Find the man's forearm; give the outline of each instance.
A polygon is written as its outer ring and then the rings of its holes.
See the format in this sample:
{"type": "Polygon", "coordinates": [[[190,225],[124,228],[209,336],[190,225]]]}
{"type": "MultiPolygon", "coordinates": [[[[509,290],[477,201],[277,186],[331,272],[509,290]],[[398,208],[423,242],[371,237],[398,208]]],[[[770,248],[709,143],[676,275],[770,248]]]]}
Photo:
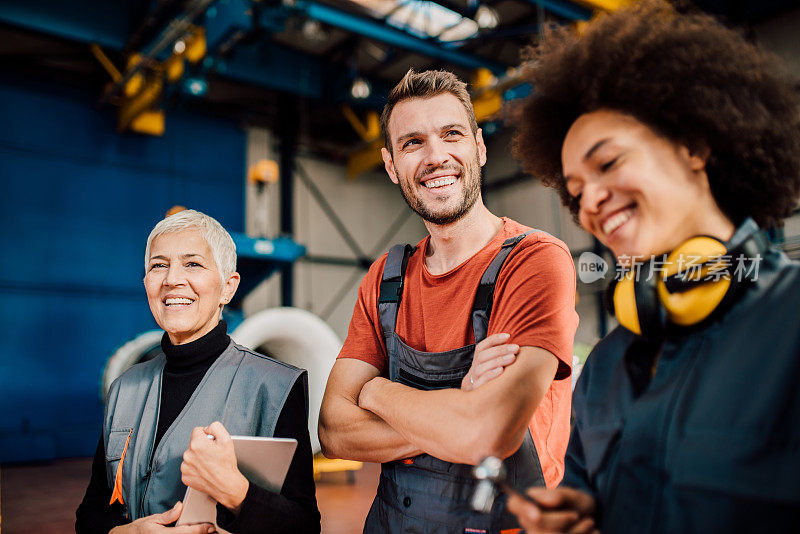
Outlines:
{"type": "Polygon", "coordinates": [[[411,443],[377,415],[359,407],[344,397],[332,401],[321,414],[320,419],[319,435],[325,456],[332,458],[340,458],[371,462],[386,462],[419,455],[422,451],[411,443]],[[336,418],[330,417],[327,413],[336,413],[336,418]]]}
{"type": "Polygon", "coordinates": [[[413,443],[425,452],[440,459],[456,463],[474,464],[477,453],[471,434],[480,424],[474,411],[470,409],[469,392],[453,389],[430,391],[422,391],[397,383],[386,381],[370,390],[370,394],[363,397],[363,406],[367,408],[409,443],[413,443]]]}
{"type": "Polygon", "coordinates": [[[524,347],[525,353],[498,378],[473,391],[450,389],[423,391],[377,377],[364,386],[359,401],[360,406],[372,412],[386,422],[404,438],[425,452],[443,460],[459,463],[474,464],[489,455],[506,457],[514,453],[521,443],[531,417],[553,379],[557,365],[555,357],[542,349],[524,347]]]}

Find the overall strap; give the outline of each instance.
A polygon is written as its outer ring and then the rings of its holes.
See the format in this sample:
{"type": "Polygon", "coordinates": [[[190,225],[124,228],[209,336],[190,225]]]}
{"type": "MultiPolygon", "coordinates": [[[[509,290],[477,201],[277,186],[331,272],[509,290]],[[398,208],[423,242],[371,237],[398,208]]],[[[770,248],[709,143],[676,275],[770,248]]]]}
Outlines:
{"type": "Polygon", "coordinates": [[[484,339],[487,334],[489,319],[493,302],[493,294],[496,281],[505,261],[514,247],[528,235],[536,230],[532,229],[523,233],[505,240],[497,254],[485,271],[479,283],[472,309],[472,320],[474,336],[476,344],[484,339]]]}
{"type": "Polygon", "coordinates": [[[416,249],[408,244],[397,244],[390,249],[384,267],[380,287],[378,303],[378,311],[384,338],[394,333],[398,311],[403,289],[405,271],[410,257],[416,249]]]}

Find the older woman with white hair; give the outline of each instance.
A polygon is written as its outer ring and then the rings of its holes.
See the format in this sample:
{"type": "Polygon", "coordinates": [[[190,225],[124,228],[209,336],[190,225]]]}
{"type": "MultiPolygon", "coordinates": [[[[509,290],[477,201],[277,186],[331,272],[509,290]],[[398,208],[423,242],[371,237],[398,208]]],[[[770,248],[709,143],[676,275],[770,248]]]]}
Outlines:
{"type": "Polygon", "coordinates": [[[213,524],[171,526],[181,515],[181,500],[188,486],[207,494],[218,502],[216,524],[230,532],[320,532],[320,516],[316,503],[307,420],[307,373],[237,345],[229,337],[220,313],[236,292],[240,278],[236,270],[236,251],[232,238],[216,220],[195,210],[185,210],[159,221],[148,238],[145,255],[145,288],[152,315],[165,332],[161,343],[164,354],[128,369],[111,387],[106,406],[103,432],[94,458],[90,483],[76,514],[76,533],[149,533],[169,529],[177,534],[213,533],[213,524]],[[230,434],[294,438],[299,442],[280,495],[249,482],[238,469],[230,434]]]}

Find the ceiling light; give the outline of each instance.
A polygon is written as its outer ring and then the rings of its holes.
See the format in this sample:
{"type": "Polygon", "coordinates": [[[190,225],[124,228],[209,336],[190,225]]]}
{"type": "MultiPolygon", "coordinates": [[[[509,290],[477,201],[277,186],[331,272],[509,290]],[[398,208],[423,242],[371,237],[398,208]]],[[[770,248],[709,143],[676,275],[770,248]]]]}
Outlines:
{"type": "Polygon", "coordinates": [[[476,11],[474,19],[478,25],[479,28],[484,29],[489,29],[497,27],[499,23],[499,14],[495,9],[486,5],[480,5],[476,11]]]}
{"type": "Polygon", "coordinates": [[[186,47],[186,42],[182,39],[178,39],[174,44],[174,48],[173,46],[174,52],[176,54],[181,54],[185,51],[186,47]]]}
{"type": "Polygon", "coordinates": [[[460,22],[444,31],[438,35],[439,41],[448,42],[462,41],[470,38],[476,34],[479,29],[477,24],[474,20],[464,17],[460,22]]]}
{"type": "Polygon", "coordinates": [[[207,93],[208,89],[208,85],[205,79],[201,78],[188,78],[184,80],[184,87],[186,91],[190,94],[194,96],[203,96],[207,93]]]}
{"type": "Polygon", "coordinates": [[[315,20],[305,20],[301,27],[301,34],[308,40],[314,42],[324,42],[328,40],[328,33],[320,22],[315,20]]]}
{"type": "Polygon", "coordinates": [[[352,97],[356,99],[364,99],[370,96],[371,92],[371,88],[369,83],[362,77],[358,76],[354,80],[352,84],[350,92],[352,97]]]}

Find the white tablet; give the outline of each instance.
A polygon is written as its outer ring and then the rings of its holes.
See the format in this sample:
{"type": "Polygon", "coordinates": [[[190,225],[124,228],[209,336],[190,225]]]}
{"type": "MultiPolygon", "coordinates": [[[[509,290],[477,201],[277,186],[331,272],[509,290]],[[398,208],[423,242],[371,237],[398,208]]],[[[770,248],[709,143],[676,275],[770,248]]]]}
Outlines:
{"type": "MultiPolygon", "coordinates": [[[[297,446],[297,440],[290,438],[278,438],[243,436],[231,436],[237,460],[237,466],[242,473],[250,482],[275,492],[279,492],[283,484],[297,446]]],[[[183,508],[180,518],[175,525],[183,525],[199,523],[213,523],[216,527],[216,501],[207,495],[188,487],[183,500],[183,508]]],[[[224,529],[217,527],[218,532],[225,533],[224,529]]]]}

